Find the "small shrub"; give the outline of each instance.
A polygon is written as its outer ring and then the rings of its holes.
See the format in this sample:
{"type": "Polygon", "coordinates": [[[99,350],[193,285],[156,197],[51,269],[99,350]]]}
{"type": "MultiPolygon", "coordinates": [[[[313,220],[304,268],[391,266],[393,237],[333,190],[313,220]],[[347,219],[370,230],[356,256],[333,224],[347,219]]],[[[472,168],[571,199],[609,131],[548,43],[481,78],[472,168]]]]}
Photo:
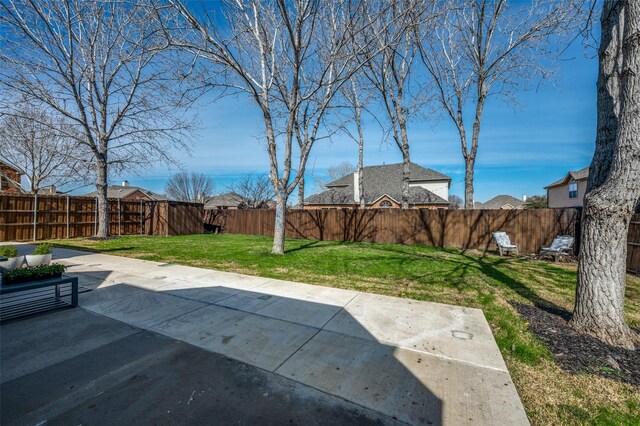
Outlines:
{"type": "Polygon", "coordinates": [[[66,268],[64,265],[58,264],[52,264],[48,265],[44,265],[32,267],[28,267],[12,270],[6,270],[2,272],[4,284],[14,284],[60,277],[64,272],[66,268]]]}
{"type": "Polygon", "coordinates": [[[52,252],[52,248],[50,243],[42,243],[35,248],[33,252],[33,255],[42,255],[51,254],[52,252]]]}
{"type": "Polygon", "coordinates": [[[12,245],[2,245],[4,246],[0,246],[0,256],[1,256],[9,258],[18,257],[18,251],[16,247],[12,245]]]}

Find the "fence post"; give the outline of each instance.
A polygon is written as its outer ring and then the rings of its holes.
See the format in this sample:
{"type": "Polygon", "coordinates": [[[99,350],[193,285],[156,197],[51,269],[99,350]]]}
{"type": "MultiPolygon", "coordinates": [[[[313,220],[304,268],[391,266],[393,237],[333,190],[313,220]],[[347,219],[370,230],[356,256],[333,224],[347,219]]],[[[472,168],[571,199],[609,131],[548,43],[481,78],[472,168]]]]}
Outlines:
{"type": "Polygon", "coordinates": [[[122,199],[118,198],[118,234],[121,235],[121,200],[122,199]]]}
{"type": "Polygon", "coordinates": [[[37,237],[37,215],[38,199],[37,192],[34,197],[33,224],[33,241],[36,241],[37,237]]]}
{"type": "Polygon", "coordinates": [[[70,238],[69,234],[70,220],[69,221],[70,215],[70,211],[69,213],[70,205],[69,197],[67,194],[66,199],[66,238],[68,239],[70,238]]]}
{"type": "Polygon", "coordinates": [[[94,215],[94,236],[98,235],[97,234],[97,229],[98,211],[98,199],[96,196],[94,215]]]}

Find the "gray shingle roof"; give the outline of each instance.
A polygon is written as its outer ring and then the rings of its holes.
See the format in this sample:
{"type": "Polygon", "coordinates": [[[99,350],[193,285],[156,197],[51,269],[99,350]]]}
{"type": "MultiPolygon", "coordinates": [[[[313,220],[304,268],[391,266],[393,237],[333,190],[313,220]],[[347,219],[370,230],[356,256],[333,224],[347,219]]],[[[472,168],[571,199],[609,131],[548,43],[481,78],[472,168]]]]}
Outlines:
{"type": "MultiPolygon", "coordinates": [[[[391,181],[402,180],[403,163],[397,163],[395,164],[363,167],[363,177],[365,184],[369,184],[372,188],[376,188],[385,183],[391,181]]],[[[420,166],[414,163],[409,163],[410,173],[410,181],[439,181],[446,180],[451,181],[450,177],[431,169],[420,166]]],[[[353,184],[353,172],[336,180],[326,185],[327,189],[334,186],[343,186],[353,184]]]]}
{"type": "Polygon", "coordinates": [[[219,207],[237,207],[247,202],[245,198],[238,194],[231,192],[229,193],[221,194],[210,198],[205,204],[204,209],[211,209],[219,207]]]}
{"type": "MultiPolygon", "coordinates": [[[[107,198],[123,199],[131,194],[136,191],[140,191],[150,198],[159,201],[168,199],[163,195],[157,194],[153,192],[143,188],[134,186],[128,186],[112,185],[107,188],[107,198]]],[[[97,191],[93,191],[91,192],[84,195],[86,196],[93,197],[97,196],[97,191]]]]}
{"type": "Polygon", "coordinates": [[[510,195],[499,195],[483,203],[479,202],[474,202],[474,209],[499,209],[508,204],[515,208],[516,208],[524,204],[524,202],[517,198],[510,195]]]}
{"type": "MultiPolygon", "coordinates": [[[[386,195],[400,203],[402,199],[402,163],[388,165],[364,167],[362,171],[366,202],[369,204],[386,195]]],[[[336,180],[326,185],[327,190],[309,197],[305,200],[305,204],[355,204],[354,197],[354,172],[336,180]]],[[[410,182],[439,181],[452,181],[449,177],[434,170],[422,167],[410,162],[410,182]]],[[[411,187],[409,193],[409,204],[448,204],[448,201],[421,187],[411,187]]]]}
{"type": "Polygon", "coordinates": [[[583,180],[588,178],[589,174],[589,166],[584,168],[576,171],[570,171],[565,177],[544,187],[549,188],[566,184],[571,177],[576,180],[583,180]]]}

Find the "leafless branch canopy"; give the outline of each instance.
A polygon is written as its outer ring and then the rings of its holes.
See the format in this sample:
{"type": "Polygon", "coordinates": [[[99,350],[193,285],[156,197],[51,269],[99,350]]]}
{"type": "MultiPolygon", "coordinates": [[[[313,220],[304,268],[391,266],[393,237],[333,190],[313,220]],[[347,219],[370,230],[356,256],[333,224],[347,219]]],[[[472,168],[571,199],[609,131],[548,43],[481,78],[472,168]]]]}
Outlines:
{"type": "Polygon", "coordinates": [[[214,193],[215,186],[214,182],[210,177],[203,173],[199,173],[193,172],[189,173],[185,172],[181,172],[171,176],[166,185],[165,190],[167,197],[173,200],[179,201],[199,203],[205,203],[214,193]]]}
{"type": "Polygon", "coordinates": [[[220,12],[208,10],[203,2],[199,10],[179,0],[168,0],[173,9],[183,19],[171,21],[171,12],[160,11],[159,15],[165,17],[165,32],[170,38],[172,44],[193,53],[194,57],[207,63],[213,71],[207,83],[230,93],[245,93],[260,110],[263,119],[266,145],[270,163],[270,178],[276,195],[277,207],[274,253],[283,253],[285,208],[289,195],[303,179],[309,154],[316,140],[327,136],[319,133],[336,94],[361,63],[358,56],[369,51],[354,48],[353,39],[358,38],[373,18],[367,16],[376,10],[367,7],[376,2],[347,0],[333,1],[309,0],[275,0],[271,1],[249,0],[227,0],[222,3],[220,12]],[[292,166],[297,153],[297,167],[292,166]]]}
{"type": "Polygon", "coordinates": [[[73,182],[82,182],[85,178],[79,173],[83,168],[82,148],[75,138],[69,136],[73,130],[65,121],[44,110],[35,108],[23,102],[15,106],[15,113],[11,115],[6,114],[0,118],[0,159],[25,173],[30,192],[34,193],[46,186],[60,186],[73,182]]]}
{"type": "Polygon", "coordinates": [[[242,177],[239,182],[230,187],[231,191],[241,196],[245,200],[246,208],[268,208],[270,202],[272,202],[275,196],[275,192],[271,181],[268,176],[264,175],[247,174],[242,177]]]}
{"type": "Polygon", "coordinates": [[[478,148],[478,141],[485,101],[489,95],[500,95],[513,102],[517,91],[526,88],[528,82],[535,78],[548,78],[551,72],[554,54],[560,53],[564,46],[558,37],[576,31],[584,12],[584,0],[533,0],[525,4],[514,4],[504,0],[458,0],[450,2],[434,4],[439,17],[437,25],[415,25],[414,29],[421,59],[436,88],[437,99],[446,113],[453,121],[459,133],[462,153],[466,166],[465,189],[465,208],[473,208],[473,171],[478,148]],[[468,107],[473,113],[473,125],[470,138],[464,116],[468,107]]]}
{"type": "Polygon", "coordinates": [[[138,170],[157,161],[171,161],[170,147],[188,148],[186,141],[193,124],[183,109],[193,101],[185,92],[187,65],[182,66],[180,52],[170,49],[159,24],[154,4],[139,2],[123,2],[88,0],[8,0],[0,3],[0,34],[2,46],[0,53],[0,87],[6,92],[22,96],[34,105],[41,105],[63,116],[75,130],[71,133],[91,154],[96,176],[99,202],[99,236],[107,236],[106,191],[108,173],[113,171],[138,170]]]}
{"type": "Polygon", "coordinates": [[[332,166],[327,169],[327,174],[332,181],[336,180],[351,173],[357,170],[356,166],[348,161],[344,161],[336,165],[332,166]]]}

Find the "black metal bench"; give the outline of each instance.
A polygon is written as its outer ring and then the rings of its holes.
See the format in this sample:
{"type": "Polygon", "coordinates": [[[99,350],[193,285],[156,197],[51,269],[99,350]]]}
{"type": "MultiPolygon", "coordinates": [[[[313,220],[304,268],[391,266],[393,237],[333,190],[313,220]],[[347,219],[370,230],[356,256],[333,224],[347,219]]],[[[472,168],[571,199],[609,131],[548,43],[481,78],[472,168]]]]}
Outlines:
{"type": "Polygon", "coordinates": [[[78,304],[78,278],[64,275],[62,277],[16,284],[0,285],[0,296],[10,294],[13,296],[1,298],[0,302],[0,322],[53,309],[69,307],[76,307],[78,304]],[[70,302],[65,301],[63,298],[70,298],[70,302]]]}

